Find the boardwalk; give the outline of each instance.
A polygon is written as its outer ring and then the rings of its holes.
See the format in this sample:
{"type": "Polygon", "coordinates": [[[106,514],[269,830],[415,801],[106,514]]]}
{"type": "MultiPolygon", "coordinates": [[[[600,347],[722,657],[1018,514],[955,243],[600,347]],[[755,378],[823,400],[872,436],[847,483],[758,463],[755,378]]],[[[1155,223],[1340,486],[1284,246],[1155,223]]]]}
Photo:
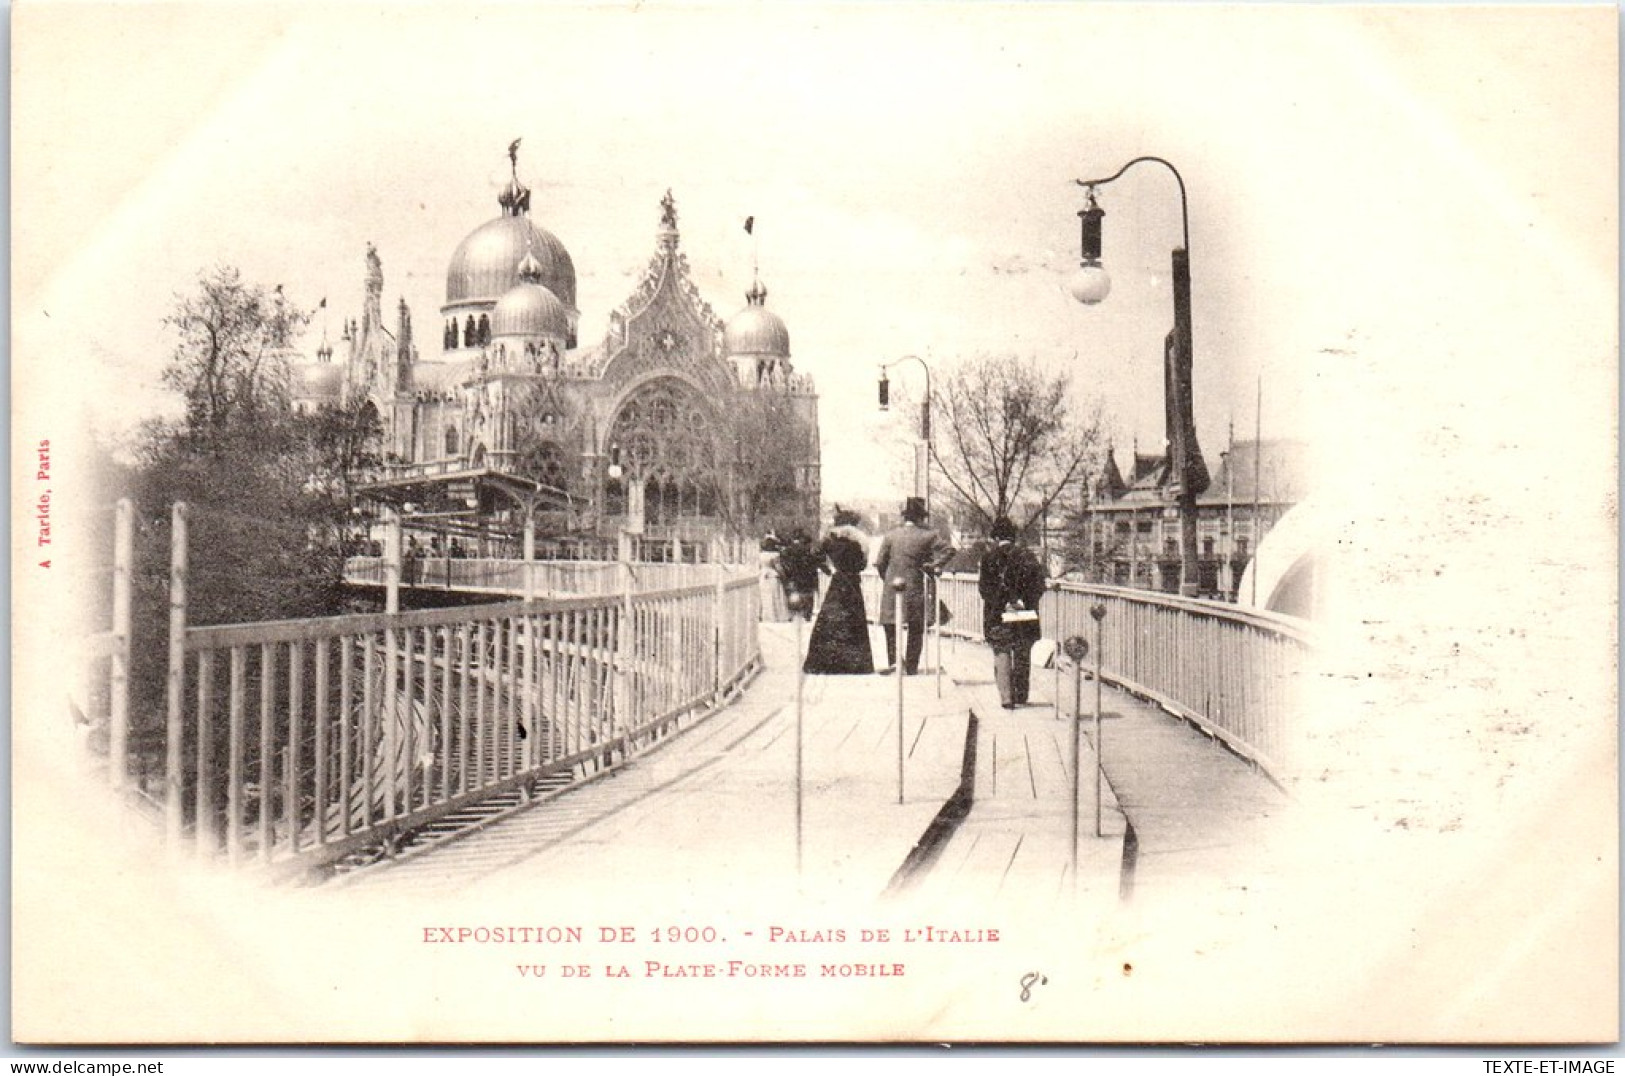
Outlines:
{"type": "Polygon", "coordinates": [[[380,893],[477,895],[536,885],[582,892],[635,884],[715,900],[762,888],[856,901],[877,899],[957,785],[969,712],[957,694],[937,699],[929,677],[910,679],[904,803],[897,803],[895,681],[878,677],[818,677],[806,679],[804,710],[803,886],[796,885],[794,641],[791,625],[763,625],[764,672],[739,701],[680,735],[651,755],[518,816],[419,858],[347,879],[346,885],[380,893]]]}
{"type": "MultiPolygon", "coordinates": [[[[1032,705],[1012,712],[998,708],[986,647],[968,641],[944,640],[942,688],[931,674],[905,680],[905,797],[897,804],[895,680],[888,677],[808,677],[804,689],[804,787],[801,872],[797,873],[795,801],[795,643],[792,625],[763,624],[764,672],[741,699],[650,755],[445,847],[344,879],[347,887],[379,895],[480,897],[536,887],[581,895],[638,885],[710,904],[764,891],[846,903],[885,900],[894,906],[948,911],[968,907],[1046,912],[1078,905],[1103,915],[1131,891],[1245,890],[1260,827],[1285,807],[1286,797],[1266,779],[1210,740],[1159,709],[1115,690],[1106,691],[1106,761],[1099,836],[1095,833],[1093,723],[1082,721],[1078,746],[1081,770],[1076,880],[1073,876],[1071,676],[1035,669],[1032,705]],[[912,884],[899,887],[897,873],[959,785],[971,713],[977,715],[973,805],[912,884]]],[[[1085,713],[1092,713],[1093,689],[1085,681],[1085,713]]]]}

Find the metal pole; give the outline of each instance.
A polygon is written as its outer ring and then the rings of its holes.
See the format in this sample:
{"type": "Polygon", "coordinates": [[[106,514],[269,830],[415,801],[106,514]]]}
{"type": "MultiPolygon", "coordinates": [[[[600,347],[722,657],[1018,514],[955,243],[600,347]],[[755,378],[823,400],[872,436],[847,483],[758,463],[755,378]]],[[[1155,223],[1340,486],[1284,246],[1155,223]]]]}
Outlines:
{"type": "Polygon", "coordinates": [[[1181,526],[1181,594],[1193,597],[1198,590],[1196,496],[1202,490],[1193,488],[1201,457],[1195,431],[1192,385],[1193,353],[1189,263],[1190,235],[1187,193],[1183,178],[1173,164],[1159,156],[1143,155],[1131,160],[1110,177],[1075,181],[1089,190],[1111,183],[1137,164],[1148,162],[1161,165],[1174,176],[1179,191],[1183,242],[1172,251],[1174,321],[1170,354],[1165,356],[1165,410],[1171,479],[1179,483],[1180,492],[1176,500],[1181,526]]]}
{"type": "Polygon", "coordinates": [[[942,695],[942,685],[943,669],[941,627],[939,612],[941,603],[940,594],[940,580],[938,576],[928,574],[927,579],[930,584],[930,631],[934,639],[935,663],[935,683],[936,697],[940,699],[942,695]]]}
{"type": "Polygon", "coordinates": [[[1061,686],[1061,653],[1058,645],[1054,660],[1054,679],[1053,702],[1054,720],[1061,720],[1060,694],[1061,686]]]}
{"type": "Polygon", "coordinates": [[[1072,731],[1072,768],[1073,784],[1071,800],[1071,847],[1070,854],[1072,890],[1075,896],[1078,871],[1078,855],[1080,824],[1081,772],[1081,750],[1080,746],[1081,732],[1081,681],[1083,661],[1079,655],[1073,662],[1075,675],[1072,731]]]}
{"type": "Polygon", "coordinates": [[[120,498],[116,504],[115,525],[112,623],[113,643],[110,682],[110,775],[114,790],[122,789],[127,784],[129,703],[128,685],[131,650],[131,568],[133,557],[133,504],[128,498],[120,498]]]}
{"type": "Polygon", "coordinates": [[[1095,828],[1097,837],[1103,836],[1102,815],[1102,786],[1103,764],[1102,715],[1102,638],[1105,609],[1103,605],[1096,605],[1092,611],[1096,622],[1095,657],[1095,711],[1094,715],[1096,764],[1095,771],[1095,828]]]}
{"type": "Polygon", "coordinates": [[[1194,480],[1200,456],[1194,426],[1192,391],[1193,346],[1191,321],[1190,270],[1188,248],[1178,248],[1171,253],[1175,314],[1173,370],[1168,389],[1174,396],[1171,418],[1177,427],[1169,431],[1173,467],[1180,491],[1177,501],[1181,536],[1181,570],[1180,591],[1182,596],[1195,597],[1199,589],[1196,497],[1200,491],[1194,480]]]}
{"type": "Polygon", "coordinates": [[[803,630],[801,618],[793,616],[795,627],[796,660],[797,664],[795,708],[796,730],[795,780],[796,860],[798,878],[803,874],[803,801],[804,797],[803,744],[804,719],[803,696],[805,675],[803,651],[803,630]]]}
{"type": "Polygon", "coordinates": [[[185,687],[185,640],[187,629],[188,523],[189,508],[184,502],[176,502],[172,509],[170,603],[168,669],[166,692],[166,819],[168,835],[172,845],[179,842],[182,826],[182,775],[181,770],[183,699],[185,687]]]}
{"type": "Polygon", "coordinates": [[[896,663],[894,669],[896,681],[898,804],[904,804],[904,692],[906,644],[905,637],[903,589],[896,589],[894,631],[896,663]]]}

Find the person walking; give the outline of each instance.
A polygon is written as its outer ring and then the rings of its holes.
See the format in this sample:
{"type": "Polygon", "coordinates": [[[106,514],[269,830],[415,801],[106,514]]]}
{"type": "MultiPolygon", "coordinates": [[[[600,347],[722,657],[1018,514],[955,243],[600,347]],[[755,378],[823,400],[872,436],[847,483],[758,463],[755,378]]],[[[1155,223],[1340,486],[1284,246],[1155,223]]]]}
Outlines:
{"type": "Polygon", "coordinates": [[[796,529],[780,553],[780,571],[783,577],[786,593],[786,601],[790,617],[811,620],[816,606],[822,557],[813,545],[811,538],[804,530],[796,529]]]}
{"type": "Polygon", "coordinates": [[[896,614],[897,594],[902,593],[904,626],[907,632],[906,650],[903,659],[904,675],[916,675],[923,645],[927,602],[927,576],[934,576],[952,556],[953,548],[934,531],[926,527],[927,512],[923,498],[909,497],[902,510],[903,523],[886,534],[876,555],[875,566],[884,582],[879,619],[885,638],[888,664],[881,674],[892,674],[897,664],[896,614]]]}
{"type": "Polygon", "coordinates": [[[867,566],[867,537],[859,528],[860,516],[837,505],[832,528],[817,547],[826,569],[833,574],[812,630],[803,671],[809,674],[868,674],[875,671],[870,636],[859,573],[867,566]]]}
{"type": "Polygon", "coordinates": [[[771,529],[761,540],[759,554],[760,618],[769,622],[781,622],[788,619],[785,594],[781,576],[780,559],[783,544],[771,529]]]}
{"type": "Polygon", "coordinates": [[[1015,541],[1019,534],[1011,519],[999,517],[989,533],[995,545],[984,554],[979,567],[979,592],[983,602],[984,637],[993,650],[995,678],[1003,708],[1011,710],[1028,703],[1032,646],[1042,635],[1037,609],[1046,587],[1046,573],[1033,554],[1015,541]]]}

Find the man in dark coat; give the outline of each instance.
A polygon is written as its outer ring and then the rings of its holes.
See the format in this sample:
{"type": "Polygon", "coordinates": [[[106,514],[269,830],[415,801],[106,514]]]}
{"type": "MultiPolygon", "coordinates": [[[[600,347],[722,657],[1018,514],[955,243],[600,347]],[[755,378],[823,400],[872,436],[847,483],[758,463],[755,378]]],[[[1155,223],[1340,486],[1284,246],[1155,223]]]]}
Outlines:
{"type": "Polygon", "coordinates": [[[984,554],[979,571],[979,589],[984,609],[984,636],[994,651],[995,678],[1004,709],[1013,709],[1028,703],[1032,646],[1042,634],[1036,611],[1046,588],[1045,571],[1031,552],[1015,542],[1018,532],[1011,520],[999,517],[989,533],[995,544],[984,554]]]}
{"type": "MultiPolygon", "coordinates": [[[[903,523],[885,535],[874,562],[877,571],[884,582],[879,619],[886,640],[887,666],[883,673],[892,673],[897,662],[896,619],[897,594],[903,595],[903,614],[907,638],[903,670],[906,675],[916,675],[923,645],[927,604],[927,576],[934,576],[953,555],[953,547],[925,525],[927,514],[923,498],[909,497],[902,511],[903,523]]],[[[931,596],[934,600],[934,587],[930,587],[931,596]]]]}

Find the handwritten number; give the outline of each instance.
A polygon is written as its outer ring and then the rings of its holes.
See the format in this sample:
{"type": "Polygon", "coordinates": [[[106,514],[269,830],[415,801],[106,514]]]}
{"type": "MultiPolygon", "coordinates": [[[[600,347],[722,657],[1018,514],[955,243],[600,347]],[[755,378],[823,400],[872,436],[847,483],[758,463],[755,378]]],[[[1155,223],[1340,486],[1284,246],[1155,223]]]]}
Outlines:
{"type": "Polygon", "coordinates": [[[1023,976],[1021,980],[1021,990],[1020,1001],[1025,1002],[1031,1000],[1031,989],[1037,985],[1047,985],[1047,977],[1036,971],[1023,976]]]}

